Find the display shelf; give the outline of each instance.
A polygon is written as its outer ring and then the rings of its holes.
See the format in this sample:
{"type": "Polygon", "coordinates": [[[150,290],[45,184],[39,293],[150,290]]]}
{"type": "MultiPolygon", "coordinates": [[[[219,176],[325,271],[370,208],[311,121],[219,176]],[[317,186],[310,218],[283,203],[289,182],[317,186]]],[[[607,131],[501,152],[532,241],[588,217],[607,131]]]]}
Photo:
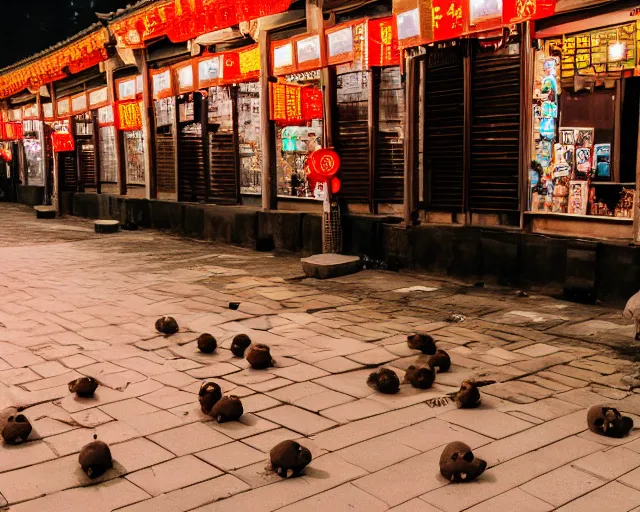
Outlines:
{"type": "Polygon", "coordinates": [[[636,187],[636,183],[632,182],[623,183],[613,182],[602,182],[592,181],[590,185],[593,186],[619,186],[623,187],[634,188],[636,187]]]}
{"type": "Polygon", "coordinates": [[[616,217],[593,215],[574,214],[553,212],[535,211],[527,211],[524,215],[555,218],[570,220],[572,219],[588,221],[600,221],[616,223],[631,224],[633,223],[633,218],[621,217],[616,217]]]}

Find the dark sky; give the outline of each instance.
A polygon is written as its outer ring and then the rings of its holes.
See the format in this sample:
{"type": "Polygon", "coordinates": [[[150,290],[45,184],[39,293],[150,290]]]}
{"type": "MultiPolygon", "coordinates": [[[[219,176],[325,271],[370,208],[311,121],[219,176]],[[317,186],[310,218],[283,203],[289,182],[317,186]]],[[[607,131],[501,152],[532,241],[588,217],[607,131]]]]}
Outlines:
{"type": "Polygon", "coordinates": [[[73,35],[96,22],[95,12],[110,12],[137,2],[134,0],[0,0],[2,7],[2,26],[0,30],[0,67],[4,67],[29,56],[73,35]]]}

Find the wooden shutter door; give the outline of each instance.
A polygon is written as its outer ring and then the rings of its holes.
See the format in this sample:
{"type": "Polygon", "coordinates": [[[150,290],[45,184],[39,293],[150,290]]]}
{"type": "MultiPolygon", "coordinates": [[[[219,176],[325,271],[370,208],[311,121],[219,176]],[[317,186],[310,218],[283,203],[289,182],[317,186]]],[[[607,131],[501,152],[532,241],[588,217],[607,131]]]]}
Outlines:
{"type": "Polygon", "coordinates": [[[399,67],[381,68],[380,74],[379,95],[379,118],[377,135],[374,198],[376,202],[402,203],[404,191],[404,139],[403,126],[405,111],[405,105],[404,90],[399,67]]]}
{"type": "Polygon", "coordinates": [[[338,146],[341,159],[341,168],[339,176],[342,184],[340,195],[355,203],[368,203],[370,192],[370,172],[369,155],[370,149],[368,110],[369,96],[368,91],[371,72],[356,72],[337,76],[337,106],[338,146]]]}
{"type": "Polygon", "coordinates": [[[437,49],[433,48],[428,50],[426,69],[424,104],[425,111],[424,142],[424,166],[426,191],[424,196],[430,209],[451,210],[463,210],[464,171],[464,65],[461,47],[437,49]]]}
{"type": "Polygon", "coordinates": [[[519,186],[520,166],[519,155],[520,133],[520,60],[519,44],[511,44],[504,49],[494,53],[481,53],[477,50],[473,58],[471,82],[472,110],[471,133],[471,160],[469,182],[469,210],[504,211],[519,211],[519,186]]]}

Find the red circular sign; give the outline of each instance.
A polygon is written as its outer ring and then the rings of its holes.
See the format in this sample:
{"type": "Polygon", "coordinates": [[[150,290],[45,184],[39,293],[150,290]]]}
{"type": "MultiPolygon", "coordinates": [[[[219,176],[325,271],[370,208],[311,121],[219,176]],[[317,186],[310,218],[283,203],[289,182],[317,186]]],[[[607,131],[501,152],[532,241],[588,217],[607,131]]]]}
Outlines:
{"type": "Polygon", "coordinates": [[[323,182],[327,181],[338,173],[340,166],[340,157],[333,149],[318,149],[311,153],[308,158],[309,169],[311,175],[314,180],[323,182]]]}

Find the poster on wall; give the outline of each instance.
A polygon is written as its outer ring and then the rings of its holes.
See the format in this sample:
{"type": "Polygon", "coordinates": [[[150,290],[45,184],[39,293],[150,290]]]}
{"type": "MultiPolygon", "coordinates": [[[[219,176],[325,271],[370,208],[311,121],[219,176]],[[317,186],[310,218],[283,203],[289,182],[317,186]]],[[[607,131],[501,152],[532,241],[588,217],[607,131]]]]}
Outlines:
{"type": "Polygon", "coordinates": [[[575,214],[586,215],[589,198],[588,188],[589,189],[587,181],[570,181],[569,186],[569,190],[568,213],[575,214]]]}
{"type": "Polygon", "coordinates": [[[610,178],[610,166],[611,144],[596,144],[594,147],[594,162],[595,174],[597,178],[610,178]]]}

